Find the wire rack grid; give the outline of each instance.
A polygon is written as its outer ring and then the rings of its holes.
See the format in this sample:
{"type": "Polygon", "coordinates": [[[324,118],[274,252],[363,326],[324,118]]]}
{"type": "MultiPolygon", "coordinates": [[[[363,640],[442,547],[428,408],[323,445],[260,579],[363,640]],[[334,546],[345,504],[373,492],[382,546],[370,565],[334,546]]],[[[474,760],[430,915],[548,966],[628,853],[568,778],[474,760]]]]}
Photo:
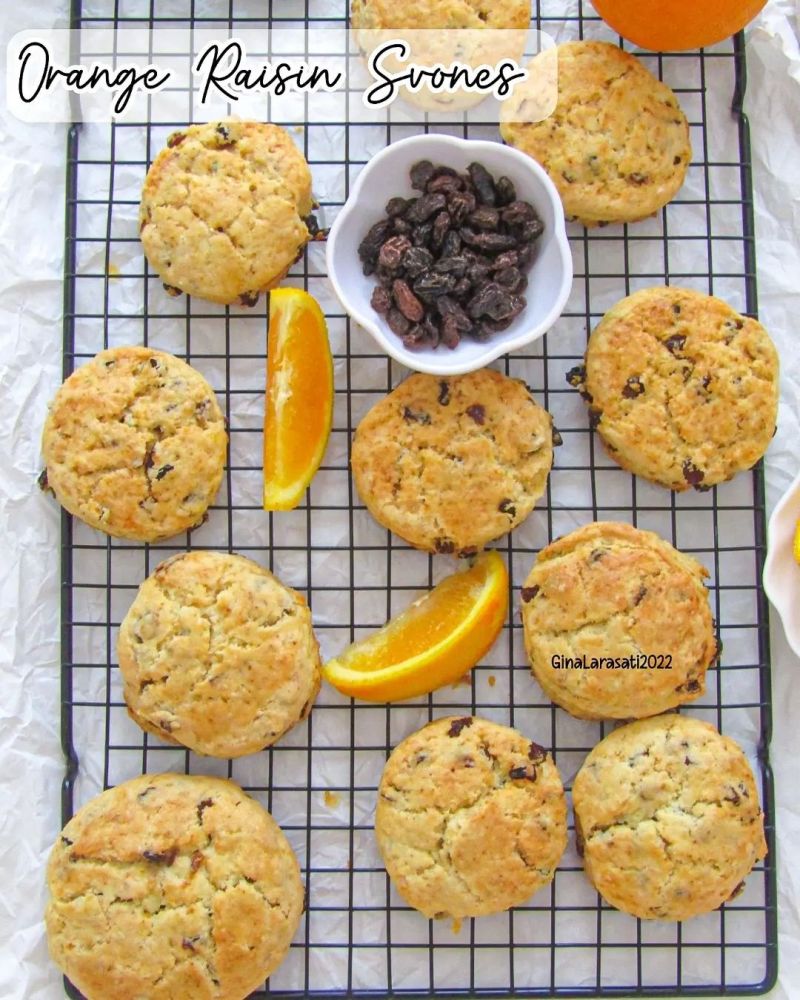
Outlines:
{"type": "MultiPolygon", "coordinates": [[[[301,858],[308,906],[288,958],[257,996],[339,995],[726,996],[766,992],[775,980],[777,964],[773,797],[768,755],[770,732],[768,618],[760,580],[765,547],[764,491],[761,469],[703,494],[675,495],[631,476],[608,461],[589,428],[585,408],[564,376],[582,358],[588,332],[613,302],[640,287],[667,282],[720,294],[749,315],[757,309],[748,125],[742,109],[746,75],[743,41],[739,39],[706,52],[641,56],[650,69],[674,88],[690,120],[694,154],[685,188],[658,217],[636,225],[592,230],[569,226],[576,281],[564,315],[543,341],[498,363],[500,370],[525,380],[552,414],[563,438],[545,497],[526,523],[497,545],[509,565],[511,612],[501,637],[467,683],[394,706],[354,703],[325,687],[309,719],[270,750],[232,762],[199,757],[143,734],[126,715],[115,659],[116,632],[139,584],[163,558],[191,547],[243,552],[307,595],[325,656],[378,626],[452,569],[452,561],[416,552],[376,525],[360,502],[348,472],[349,443],[359,418],[404,375],[342,311],[326,282],[323,247],[312,245],[287,280],[314,293],[326,311],[335,359],[336,395],[333,431],[324,463],[298,510],[268,516],[260,505],[266,304],[232,309],[168,297],[142,257],[136,225],[139,190],[148,166],[177,122],[157,126],[148,121],[72,127],[68,143],[64,325],[64,376],[105,346],[148,343],[183,356],[207,376],[222,402],[230,430],[230,455],[223,486],[206,524],[185,537],[150,546],[106,538],[64,514],[62,525],[62,730],[67,769],[62,798],[64,819],[96,792],[141,773],[172,770],[230,776],[271,810],[301,858]],[[740,740],[752,758],[761,785],[771,854],[749,877],[743,894],[719,911],[683,924],[640,922],[604,905],[583,875],[573,838],[551,886],[511,912],[454,925],[427,921],[404,905],[392,889],[377,853],[372,828],[377,785],[386,756],[400,739],[434,717],[469,712],[515,726],[552,750],[568,789],[584,757],[610,727],[576,720],[552,705],[533,680],[526,662],[516,596],[538,550],[557,536],[594,519],[617,519],[656,531],[709,567],[711,603],[724,649],[720,668],[710,674],[707,693],[687,710],[740,740]]],[[[73,0],[73,27],[124,24],[144,26],[344,25],[346,0],[296,0],[220,5],[183,0],[73,0]]],[[[379,122],[333,125],[307,119],[288,124],[311,165],[317,195],[329,225],[363,164],[381,147],[423,127],[379,122]]],[[[614,37],[586,4],[541,0],[533,24],[558,37],[614,37]]],[[[495,124],[436,127],[469,137],[498,138],[495,124]]]]}

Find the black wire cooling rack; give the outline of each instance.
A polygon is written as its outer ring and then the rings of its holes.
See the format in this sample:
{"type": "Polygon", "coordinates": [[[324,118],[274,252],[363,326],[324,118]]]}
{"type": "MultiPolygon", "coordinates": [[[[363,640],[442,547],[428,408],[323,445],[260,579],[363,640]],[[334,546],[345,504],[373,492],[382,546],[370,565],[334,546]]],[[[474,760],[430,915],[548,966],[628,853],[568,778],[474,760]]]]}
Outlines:
{"type": "MultiPolygon", "coordinates": [[[[362,414],[404,375],[341,310],[325,281],[324,249],[314,244],[288,278],[318,296],[327,314],[335,360],[336,394],[334,425],[325,462],[297,511],[268,516],[260,505],[266,302],[248,310],[168,297],[142,257],[136,222],[140,184],[169,131],[187,121],[73,126],[68,141],[64,315],[64,376],[107,345],[144,342],[178,353],[207,375],[223,403],[232,439],[226,477],[208,522],[188,536],[150,547],[104,537],[64,514],[62,522],[62,739],[68,763],[62,798],[63,818],[103,788],[147,771],[182,770],[231,776],[273,812],[300,856],[309,902],[291,954],[258,996],[340,995],[541,996],[731,996],[766,992],[776,979],[777,951],[773,789],[768,757],[771,728],[767,605],[760,583],[765,547],[765,500],[761,469],[703,494],[676,495],[628,475],[607,459],[589,429],[585,408],[564,377],[582,356],[588,332],[612,302],[646,284],[676,283],[719,294],[750,315],[757,309],[753,208],[748,124],[742,108],[747,76],[743,40],[739,38],[704,52],[641,56],[650,69],[673,86],[690,119],[694,155],[685,189],[658,217],[630,227],[568,228],[576,267],[573,291],[563,316],[543,341],[498,363],[502,371],[527,380],[564,437],[543,501],[524,525],[497,545],[509,564],[511,612],[501,637],[467,684],[394,706],[354,703],[325,687],[309,719],[270,750],[231,763],[199,757],[143,734],[126,716],[115,658],[116,630],[140,583],[164,557],[187,548],[215,548],[246,553],[307,595],[325,655],[378,625],[453,568],[450,560],[413,551],[373,522],[354,492],[348,469],[349,440],[362,414]],[[516,596],[537,551],[553,538],[592,519],[618,519],[657,531],[710,569],[710,595],[724,654],[703,698],[686,709],[741,740],[756,765],[766,814],[769,857],[748,877],[744,893],[719,911],[683,924],[641,922],[605,906],[584,878],[573,840],[551,886],[514,911],[457,925],[425,921],[394,894],[376,851],[371,823],[380,771],[392,745],[434,716],[470,712],[515,726],[552,750],[568,789],[585,755],[609,728],[573,719],[547,701],[531,677],[524,654],[516,596]]],[[[204,3],[189,0],[73,0],[73,27],[200,25],[224,29],[286,23],[344,26],[347,0],[204,3]]],[[[355,173],[379,147],[423,127],[373,123],[330,125],[307,120],[287,123],[306,154],[328,225],[347,196],[355,173]]],[[[559,37],[613,37],[586,4],[541,0],[533,25],[559,37]]],[[[460,135],[498,139],[496,125],[440,127],[460,135]]]]}

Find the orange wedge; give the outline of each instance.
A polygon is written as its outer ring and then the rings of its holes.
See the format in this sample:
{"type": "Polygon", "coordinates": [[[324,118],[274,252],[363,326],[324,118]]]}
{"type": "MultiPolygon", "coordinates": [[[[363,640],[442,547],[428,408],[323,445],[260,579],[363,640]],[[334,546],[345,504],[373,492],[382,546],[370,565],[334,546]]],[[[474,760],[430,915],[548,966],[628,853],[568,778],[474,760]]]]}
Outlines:
{"type": "Polygon", "coordinates": [[[800,520],[798,520],[796,527],[793,544],[793,551],[794,557],[797,563],[800,564],[800,520]]]}
{"type": "Polygon", "coordinates": [[[280,288],[270,292],[266,397],[264,425],[264,483],[263,504],[264,510],[290,510],[297,506],[322,461],[331,429],[334,390],[332,360],[325,318],[316,300],[304,290],[293,288],[280,288]]]}
{"type": "Polygon", "coordinates": [[[452,574],[377,632],[350,646],[339,656],[327,662],[322,669],[326,679],[343,694],[369,701],[388,702],[417,696],[458,680],[477,663],[493,644],[501,629],[508,610],[508,577],[505,564],[497,552],[481,554],[472,567],[452,574]]]}

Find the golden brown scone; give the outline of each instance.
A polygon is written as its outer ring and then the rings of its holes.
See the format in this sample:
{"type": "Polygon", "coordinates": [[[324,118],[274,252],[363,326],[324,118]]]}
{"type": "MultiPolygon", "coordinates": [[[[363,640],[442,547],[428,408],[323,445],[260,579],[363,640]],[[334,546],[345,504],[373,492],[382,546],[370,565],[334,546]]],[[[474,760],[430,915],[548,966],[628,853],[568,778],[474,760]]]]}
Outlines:
{"type": "Polygon", "coordinates": [[[513,529],[526,518],[545,489],[553,457],[552,417],[535,402],[526,384],[489,368],[463,375],[443,377],[415,373],[373,407],[360,422],[353,441],[351,464],[358,492],[375,520],[416,547],[431,552],[470,554],[513,529]]]}
{"type": "Polygon", "coordinates": [[[749,469],[763,456],[775,432],[779,392],[777,352],[766,330],[756,321],[741,315],[720,299],[679,287],[654,287],[634,293],[609,310],[590,337],[585,365],[569,372],[568,381],[579,390],[590,405],[591,419],[611,457],[626,470],[679,492],[694,487],[703,490],[732,478],[740,471],[749,469]]]}
{"type": "Polygon", "coordinates": [[[88,1000],[243,1000],[273,972],[285,957],[303,911],[304,892],[298,862],[285,836],[269,814],[231,781],[208,777],[163,774],[142,776],[102,793],[87,804],[68,822],[51,853],[46,876],[51,896],[45,916],[51,957],[88,1000]]]}
{"type": "Polygon", "coordinates": [[[471,917],[500,912],[523,902],[551,880],[566,845],[566,804],[560,776],[548,752],[509,727],[472,717],[439,719],[403,740],[390,755],[380,783],[375,828],[379,848],[392,882],[405,901],[428,917],[471,917]]]}
{"type": "MultiPolygon", "coordinates": [[[[672,90],[653,76],[637,58],[604,41],[573,41],[558,46],[558,99],[554,113],[540,122],[505,120],[500,127],[504,140],[534,158],[545,168],[560,193],[567,217],[589,225],[639,221],[670,202],[682,185],[692,156],[688,123],[672,90]]],[[[504,118],[512,101],[511,97],[504,108],[504,118]]]]}
{"type": "Polygon", "coordinates": [[[313,631],[310,611],[302,595],[284,586],[268,570],[241,556],[209,551],[193,551],[166,559],[142,585],[119,630],[118,659],[124,682],[124,695],[131,717],[147,731],[202,753],[219,757],[237,757],[263,749],[308,715],[320,687],[321,669],[318,644],[313,631]]]}
{"type": "Polygon", "coordinates": [[[393,0],[351,0],[351,26],[356,29],[406,28],[411,29],[447,29],[464,28],[521,29],[528,28],[531,18],[530,0],[412,0],[399,4],[393,0]]]}
{"type": "Polygon", "coordinates": [[[573,796],[579,852],[583,853],[585,872],[603,898],[615,908],[644,919],[682,920],[714,910],[736,895],[753,865],[767,854],[758,794],[752,771],[740,747],[708,723],[671,713],[623,726],[602,740],[588,756],[574,782],[573,796]]]}
{"type": "Polygon", "coordinates": [[[201,523],[219,488],[226,460],[227,442],[224,419],[213,392],[201,374],[173,355],[145,347],[132,346],[107,349],[78,369],[64,382],[53,400],[43,430],[42,449],[46,466],[43,481],[71,514],[109,535],[151,542],[173,536],[201,523]]]}
{"type": "Polygon", "coordinates": [[[707,590],[702,581],[709,574],[695,559],[681,553],[654,533],[619,523],[597,521],[564,536],[542,550],[522,588],[522,612],[526,649],[535,677],[551,700],[579,719],[631,719],[654,715],[701,696],[705,690],[705,675],[718,653],[707,590]]]}
{"type": "Polygon", "coordinates": [[[140,234],[146,258],[173,294],[179,291],[222,304],[254,305],[260,292],[275,286],[284,276],[310,237],[305,220],[312,210],[311,175],[306,161],[285,130],[278,126],[257,122],[232,120],[191,126],[172,135],[147,172],[140,208],[140,234]]]}

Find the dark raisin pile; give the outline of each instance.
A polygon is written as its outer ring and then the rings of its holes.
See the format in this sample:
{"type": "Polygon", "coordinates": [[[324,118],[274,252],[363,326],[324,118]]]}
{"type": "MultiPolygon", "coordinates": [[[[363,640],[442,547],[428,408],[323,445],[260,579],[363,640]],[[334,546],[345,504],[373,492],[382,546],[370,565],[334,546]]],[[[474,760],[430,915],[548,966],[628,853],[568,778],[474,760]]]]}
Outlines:
{"type": "Polygon", "coordinates": [[[518,200],[514,185],[506,176],[496,180],[480,163],[471,163],[465,173],[424,160],[415,164],[410,171],[411,186],[422,195],[412,198],[392,197],[386,205],[385,217],[371,228],[358,248],[364,274],[378,277],[370,303],[409,350],[443,345],[453,350],[465,335],[482,342],[508,327],[525,306],[526,273],[534,260],[535,244],[545,228],[531,203],[518,200]]]}

